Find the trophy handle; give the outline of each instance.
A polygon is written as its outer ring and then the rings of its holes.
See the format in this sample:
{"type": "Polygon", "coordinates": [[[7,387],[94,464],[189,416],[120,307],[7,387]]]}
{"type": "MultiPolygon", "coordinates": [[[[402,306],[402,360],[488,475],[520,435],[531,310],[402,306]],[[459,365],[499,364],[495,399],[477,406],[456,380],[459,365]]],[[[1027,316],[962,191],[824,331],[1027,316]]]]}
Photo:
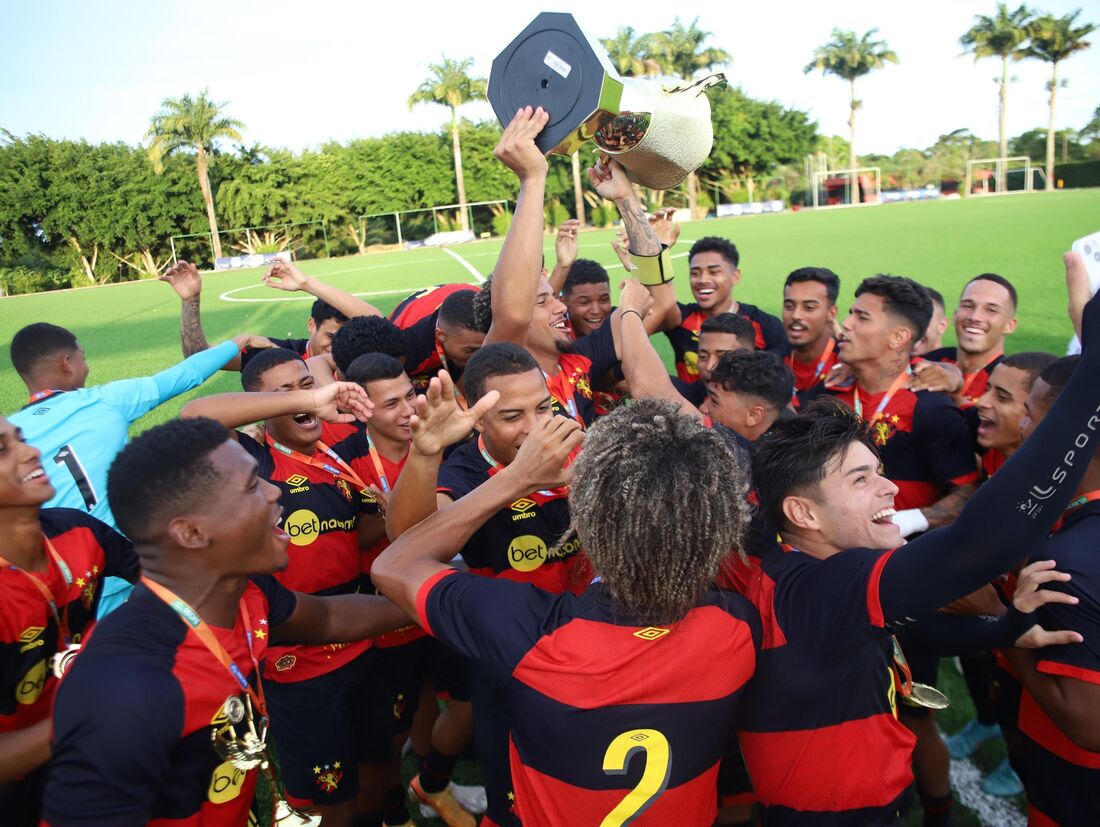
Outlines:
{"type": "Polygon", "coordinates": [[[695,81],[670,88],[664,88],[663,91],[669,94],[673,94],[687,91],[698,88],[696,96],[700,95],[712,87],[727,83],[724,73],[719,72],[707,76],[695,81]]]}

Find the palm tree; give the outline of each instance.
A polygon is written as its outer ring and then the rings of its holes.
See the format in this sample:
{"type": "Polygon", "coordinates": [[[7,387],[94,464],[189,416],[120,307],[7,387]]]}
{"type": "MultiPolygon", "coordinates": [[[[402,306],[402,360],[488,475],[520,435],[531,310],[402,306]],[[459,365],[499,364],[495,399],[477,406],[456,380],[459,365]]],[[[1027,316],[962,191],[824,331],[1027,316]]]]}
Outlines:
{"type": "Polygon", "coordinates": [[[655,76],[661,74],[662,68],[660,64],[650,53],[651,35],[636,35],[633,27],[620,27],[614,37],[601,39],[601,43],[606,50],[613,65],[621,76],[655,76]]]}
{"type": "Polygon", "coordinates": [[[887,48],[885,41],[872,39],[878,30],[873,28],[859,38],[854,32],[837,29],[832,30],[832,40],[815,51],[814,60],[803,69],[806,74],[819,69],[824,74],[834,74],[850,83],[850,116],[848,121],[850,128],[849,169],[857,168],[855,114],[861,103],[855,96],[855,83],[856,79],[884,66],[886,62],[898,63],[897,54],[887,48]]]}
{"type": "MultiPolygon", "coordinates": [[[[1001,74],[999,86],[999,155],[1002,159],[1008,155],[1006,124],[1006,103],[1008,76],[1007,69],[1009,59],[1018,60],[1026,55],[1022,45],[1027,39],[1032,13],[1024,4],[1011,11],[1005,3],[998,3],[995,16],[976,15],[974,25],[959,39],[966,52],[974,55],[975,61],[984,57],[999,57],[1001,61],[1001,74]]],[[[1003,165],[998,165],[999,175],[996,185],[998,192],[1004,191],[1005,186],[1003,165]]]]}
{"type": "Polygon", "coordinates": [[[1049,118],[1046,145],[1046,191],[1054,190],[1054,172],[1055,140],[1054,119],[1056,92],[1058,84],[1057,73],[1058,63],[1087,48],[1091,45],[1083,39],[1097,28],[1094,24],[1074,25],[1080,9],[1061,17],[1045,14],[1033,20],[1029,28],[1030,42],[1026,50],[1026,56],[1051,63],[1052,73],[1048,86],[1049,92],[1049,118]]]}
{"type": "Polygon", "coordinates": [[[194,147],[200,187],[207,212],[215,261],[222,253],[212,192],[208,174],[208,154],[213,151],[215,142],[220,139],[241,140],[242,121],[223,115],[226,103],[217,103],[210,100],[205,88],[194,98],[187,94],[179,98],[167,98],[162,101],[161,110],[152,117],[146,137],[150,139],[148,154],[155,171],[162,172],[164,158],[175,151],[194,147]]]}
{"type": "MultiPolygon", "coordinates": [[[[651,34],[647,40],[648,55],[657,61],[665,72],[676,75],[684,80],[691,80],[698,72],[707,72],[716,66],[732,62],[731,54],[722,49],[703,45],[713,34],[698,28],[698,16],[686,28],[677,15],[670,30],[651,34]]],[[[688,207],[694,218],[697,204],[698,178],[693,171],[688,177],[688,207]]]]}
{"type": "Polygon", "coordinates": [[[447,106],[451,113],[451,131],[456,181],[462,229],[469,230],[459,133],[456,109],[465,103],[486,98],[487,80],[483,78],[471,78],[468,73],[473,63],[473,58],[450,59],[443,55],[441,64],[429,64],[430,77],[424,81],[408,99],[409,110],[419,103],[431,103],[447,106]]]}

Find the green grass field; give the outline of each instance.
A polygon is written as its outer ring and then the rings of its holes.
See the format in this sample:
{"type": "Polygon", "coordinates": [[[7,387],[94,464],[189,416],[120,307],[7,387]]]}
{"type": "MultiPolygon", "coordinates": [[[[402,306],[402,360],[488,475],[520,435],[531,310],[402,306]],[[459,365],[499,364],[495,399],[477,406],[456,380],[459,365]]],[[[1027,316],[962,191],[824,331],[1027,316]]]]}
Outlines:
{"type": "MultiPolygon", "coordinates": [[[[676,253],[685,254],[690,241],[712,233],[733,239],[741,253],[743,278],[734,295],[776,314],[781,308],[781,283],[789,270],[806,265],[828,266],[841,275],[843,313],[860,278],[879,272],[906,275],[937,288],[953,303],[965,279],[985,271],[999,272],[1014,281],[1021,295],[1020,328],[1010,341],[1010,350],[1043,349],[1062,353],[1071,331],[1066,318],[1061,254],[1075,240],[1100,226],[1100,190],[1078,190],[1049,194],[892,205],[711,220],[686,224],[676,253]]],[[[92,369],[92,384],[157,372],[180,358],[177,297],[166,284],[137,282],[102,287],[0,299],[0,412],[11,412],[26,402],[23,387],[11,368],[8,350],[12,335],[25,324],[46,320],[69,328],[79,336],[92,369]]],[[[304,336],[310,298],[265,288],[260,282],[261,270],[212,273],[204,276],[203,319],[211,343],[243,331],[274,336],[304,336]]],[[[410,291],[436,283],[474,280],[462,263],[444,250],[422,248],[410,251],[303,262],[302,269],[340,287],[363,295],[386,313],[410,291]]],[[[491,271],[500,247],[499,239],[458,246],[453,251],[484,276],[491,271]]],[[[618,262],[610,248],[611,230],[582,233],[580,254],[608,265],[618,262]]],[[[186,398],[180,398],[138,422],[139,429],[174,416],[186,398]]],[[[235,375],[220,375],[205,386],[203,393],[238,389],[235,375]]],[[[690,301],[685,263],[680,255],[678,293],[690,301]]],[[[544,240],[548,263],[553,263],[553,237],[544,240]]],[[[613,281],[623,272],[617,267],[610,270],[613,281]]],[[[662,336],[655,340],[667,353],[662,336]]]]}
{"type": "MultiPolygon", "coordinates": [[[[1020,325],[1008,344],[1010,352],[1035,349],[1063,352],[1071,331],[1066,312],[1061,254],[1076,239],[1100,228],[1100,189],[1057,193],[721,219],[685,225],[678,250],[679,297],[690,300],[684,257],[691,241],[710,234],[731,238],[741,250],[743,279],[734,295],[778,315],[781,307],[781,284],[789,270],[806,265],[829,266],[843,278],[842,313],[846,310],[860,278],[879,272],[907,275],[942,291],[951,306],[966,280],[981,272],[993,271],[1012,279],[1021,294],[1020,325]]],[[[0,412],[12,412],[25,403],[25,390],[10,365],[9,346],[14,331],[31,322],[50,321],[75,331],[87,353],[93,384],[153,373],[180,359],[178,298],[166,284],[139,282],[97,288],[0,299],[0,412]]],[[[209,274],[204,277],[203,314],[208,339],[213,343],[240,332],[283,337],[305,335],[310,297],[268,289],[260,283],[261,270],[209,274]]],[[[337,286],[364,296],[386,313],[411,291],[436,283],[475,280],[461,260],[440,249],[418,249],[413,251],[303,262],[302,269],[337,286]]],[[[954,706],[939,718],[946,731],[958,729],[973,713],[963,682],[945,660],[941,681],[954,706]]],[[[239,389],[237,374],[220,374],[201,389],[165,405],[136,424],[135,431],[175,416],[184,401],[195,395],[239,389]]],[[[611,230],[582,233],[580,255],[608,264],[613,283],[622,272],[610,247],[611,230]]],[[[452,251],[482,276],[491,272],[502,242],[493,240],[459,246],[452,251]]],[[[1002,747],[987,743],[973,761],[986,772],[1003,758],[1002,747]]],[[[476,781],[476,767],[463,763],[457,780],[476,781]]],[[[959,825],[981,824],[974,814],[960,807],[959,825]]],[[[547,236],[544,245],[549,265],[553,262],[553,237],[547,236]]],[[[920,824],[917,809],[906,814],[905,825],[920,824]]],[[[670,354],[663,336],[654,340],[668,360],[670,354]]]]}

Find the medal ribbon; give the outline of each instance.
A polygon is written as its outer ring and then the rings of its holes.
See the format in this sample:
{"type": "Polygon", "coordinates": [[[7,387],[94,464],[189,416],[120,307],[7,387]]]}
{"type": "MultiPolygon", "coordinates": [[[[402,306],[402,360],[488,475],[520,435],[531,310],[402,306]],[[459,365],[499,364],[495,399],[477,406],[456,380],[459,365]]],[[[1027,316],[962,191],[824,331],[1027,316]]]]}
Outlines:
{"type": "MultiPolygon", "coordinates": [[[[885,409],[896,393],[899,390],[905,385],[909,378],[909,371],[908,369],[897,377],[883,396],[870,420],[865,420],[870,425],[874,425],[882,415],[885,409]]],[[[854,388],[854,409],[857,415],[862,419],[863,418],[863,408],[859,393],[859,386],[857,382],[854,388]]]]}
{"type": "Polygon", "coordinates": [[[332,474],[338,479],[342,479],[354,484],[363,492],[367,491],[367,486],[355,471],[327,445],[319,440],[315,444],[316,449],[323,453],[335,462],[336,466],[323,461],[317,457],[303,454],[278,442],[267,433],[266,440],[268,445],[298,462],[311,467],[320,468],[332,474]]]}
{"type": "Polygon", "coordinates": [[[585,428],[585,424],[579,413],[575,398],[575,389],[565,376],[565,370],[561,369],[557,376],[551,377],[543,371],[544,377],[548,388],[553,398],[565,407],[569,415],[585,428]]]}
{"type": "MultiPolygon", "coordinates": [[[[972,373],[964,374],[964,378],[963,385],[960,392],[961,396],[966,399],[970,399],[969,392],[971,387],[976,379],[985,369],[984,367],[972,373]]],[[[999,358],[1003,355],[1003,351],[995,355],[991,362],[999,358]]]]}
{"type": "Polygon", "coordinates": [[[816,366],[813,380],[815,384],[824,380],[825,376],[825,366],[832,355],[836,344],[835,339],[830,338],[822,355],[816,366]]]}
{"type": "Polygon", "coordinates": [[[466,399],[460,390],[453,374],[450,369],[445,353],[440,341],[436,337],[435,342],[435,352],[441,363],[443,369],[447,371],[453,381],[455,398],[459,403],[460,407],[465,410],[469,407],[466,399]]]}
{"type": "Polygon", "coordinates": [[[208,625],[189,604],[162,585],[142,575],[141,582],[160,599],[178,614],[188,627],[210,652],[228,671],[248,696],[261,717],[266,717],[266,706],[260,673],[260,667],[254,652],[252,626],[249,612],[243,598],[239,601],[238,607],[245,627],[248,650],[255,671],[257,690],[253,688],[208,625]]]}
{"type": "MultiPolygon", "coordinates": [[[[54,594],[46,584],[37,577],[0,556],[0,566],[6,566],[23,575],[34,585],[45,599],[48,607],[56,623],[65,647],[69,646],[71,642],[71,636],[68,624],[68,605],[66,604],[64,613],[59,612],[54,594]]],[[[66,563],[56,550],[49,538],[43,535],[43,539],[48,553],[48,558],[57,566],[68,588],[74,583],[71,571],[66,563]]]]}
{"type": "Polygon", "coordinates": [[[1100,490],[1093,490],[1083,494],[1071,501],[1051,529],[1051,535],[1059,532],[1064,526],[1065,520],[1073,513],[1089,503],[1100,500],[1100,490]]]}
{"type": "Polygon", "coordinates": [[[65,391],[50,389],[52,390],[43,390],[30,394],[28,404],[32,404],[56,394],[62,393],[65,391]]]}
{"type": "Polygon", "coordinates": [[[391,491],[391,487],[388,481],[380,455],[368,433],[367,436],[367,442],[369,450],[369,454],[379,480],[380,485],[384,493],[388,495],[391,491]]]}

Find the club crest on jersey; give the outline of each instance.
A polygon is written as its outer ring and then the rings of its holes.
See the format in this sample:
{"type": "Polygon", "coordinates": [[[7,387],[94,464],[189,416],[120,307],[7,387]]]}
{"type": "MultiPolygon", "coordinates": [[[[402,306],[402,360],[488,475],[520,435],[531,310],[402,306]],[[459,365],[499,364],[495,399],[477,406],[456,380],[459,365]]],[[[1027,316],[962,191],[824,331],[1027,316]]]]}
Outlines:
{"type": "Polygon", "coordinates": [[[330,794],[336,791],[343,777],[343,773],[341,767],[341,762],[337,761],[331,765],[326,763],[322,766],[314,766],[313,771],[317,785],[325,794],[330,794]]]}
{"type": "Polygon", "coordinates": [[[281,672],[287,671],[293,668],[296,663],[296,656],[292,655],[284,655],[275,661],[275,667],[276,671],[281,672]]]}
{"type": "Polygon", "coordinates": [[[633,633],[633,636],[643,640],[650,641],[659,639],[670,633],[670,629],[657,627],[646,627],[633,633]]]}
{"type": "Polygon", "coordinates": [[[342,479],[338,479],[336,484],[338,489],[347,501],[352,502],[353,496],[350,487],[346,481],[342,479]]]}
{"type": "Polygon", "coordinates": [[[875,421],[873,428],[873,440],[877,446],[885,446],[889,439],[896,433],[899,421],[898,415],[887,415],[875,421]]]}
{"type": "Polygon", "coordinates": [[[406,700],[403,693],[398,693],[395,697],[392,707],[393,717],[394,721],[400,721],[405,710],[406,706],[406,700]]]}

